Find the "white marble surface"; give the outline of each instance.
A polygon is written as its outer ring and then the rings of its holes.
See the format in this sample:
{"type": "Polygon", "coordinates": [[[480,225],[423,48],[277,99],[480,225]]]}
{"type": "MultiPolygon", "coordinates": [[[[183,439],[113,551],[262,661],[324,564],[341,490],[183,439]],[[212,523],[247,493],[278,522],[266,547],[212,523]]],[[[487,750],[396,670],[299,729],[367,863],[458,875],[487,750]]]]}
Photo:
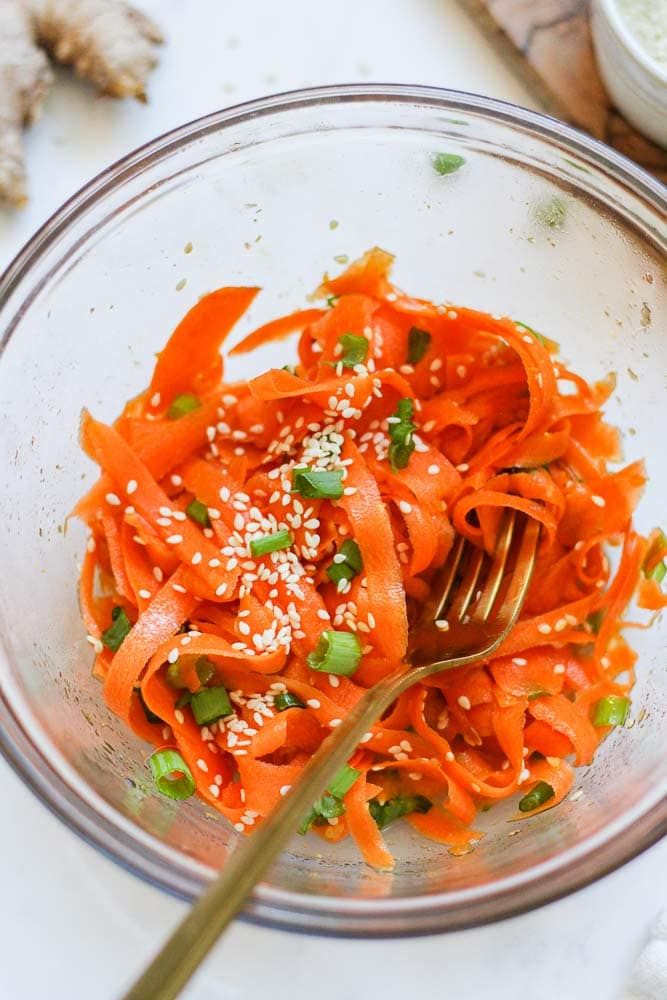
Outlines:
{"type": "MultiPolygon", "coordinates": [[[[158,16],[170,39],[150,86],[150,105],[120,104],[92,97],[87,88],[63,74],[48,101],[45,118],[27,136],[33,200],[24,212],[0,214],[0,266],[4,266],[40,223],[81,184],[113,160],[162,131],[224,105],[299,86],[364,80],[434,84],[473,90],[531,106],[531,97],[509,74],[453,0],[280,0],[245,0],[245,4],[223,0],[142,0],[144,8],[158,16]]],[[[613,1000],[623,996],[623,985],[650,923],[667,898],[667,843],[662,843],[611,876],[573,896],[515,920],[443,937],[394,942],[348,942],[291,936],[236,923],[186,994],[189,1000],[244,1000],[270,994],[273,1000],[360,1000],[372,993],[387,1000],[412,994],[422,998],[464,996],[468,1000],[613,1000]]],[[[82,843],[45,810],[1,761],[2,817],[0,828],[4,904],[0,909],[0,996],[5,1000],[112,1000],[183,913],[184,905],[140,883],[82,843]]]]}

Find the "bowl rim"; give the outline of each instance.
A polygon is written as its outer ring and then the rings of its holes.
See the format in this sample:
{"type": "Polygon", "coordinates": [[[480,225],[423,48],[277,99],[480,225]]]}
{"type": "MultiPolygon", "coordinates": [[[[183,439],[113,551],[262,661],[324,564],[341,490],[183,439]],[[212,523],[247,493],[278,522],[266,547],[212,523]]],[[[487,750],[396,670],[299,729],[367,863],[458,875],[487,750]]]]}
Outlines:
{"type": "MultiPolygon", "coordinates": [[[[657,789],[639,804],[579,846],[512,877],[501,879],[489,893],[487,885],[459,892],[365,900],[291,892],[260,884],[242,914],[247,920],[275,928],[317,934],[353,937],[413,936],[473,927],[517,915],[573,892],[621,866],[667,834],[667,792],[657,789]]],[[[103,170],[66,201],[35,233],[0,276],[0,303],[14,292],[31,269],[75,219],[146,166],[170,154],[182,144],[254,118],[311,106],[352,102],[421,103],[441,109],[475,113],[527,131],[591,163],[649,203],[659,216],[667,206],[663,186],[637,165],[595,139],[547,115],[511,103],[466,92],[426,86],[369,83],[335,85],[294,90],[224,108],[169,131],[134,150],[103,170]]],[[[157,887],[190,900],[214,872],[207,868],[199,879],[186,865],[164,866],[156,850],[154,837],[125,839],[121,829],[74,792],[66,780],[38,750],[0,686],[0,750],[14,770],[48,808],[73,831],[112,860],[157,887]]],[[[0,339],[0,357],[22,313],[22,309],[0,339]]],[[[0,663],[10,660],[0,635],[0,663]]]]}
{"type": "Polygon", "coordinates": [[[597,0],[597,7],[622,48],[635,64],[639,66],[652,81],[662,85],[667,85],[667,68],[664,68],[644,50],[635,36],[630,29],[618,8],[617,0],[597,0]]]}

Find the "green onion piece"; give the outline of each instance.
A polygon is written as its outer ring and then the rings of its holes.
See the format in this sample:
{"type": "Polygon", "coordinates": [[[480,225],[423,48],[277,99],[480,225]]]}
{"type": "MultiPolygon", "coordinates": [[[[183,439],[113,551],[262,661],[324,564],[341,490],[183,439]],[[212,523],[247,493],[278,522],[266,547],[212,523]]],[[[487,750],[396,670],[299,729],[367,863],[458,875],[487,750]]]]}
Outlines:
{"type": "Polygon", "coordinates": [[[625,722],[628,714],[630,703],[628,698],[621,696],[610,695],[603,698],[596,702],[594,708],[593,721],[593,725],[597,727],[623,725],[625,722]]]}
{"type": "Polygon", "coordinates": [[[163,723],[163,720],[150,709],[145,700],[140,687],[135,689],[138,698],[148,722],[153,723],[163,723]]]}
{"type": "Polygon", "coordinates": [[[311,669],[337,675],[348,676],[353,675],[359,665],[361,658],[361,643],[355,633],[330,630],[325,630],[321,635],[316,649],[307,656],[306,660],[311,669]]]}
{"type": "Polygon", "coordinates": [[[149,764],[157,790],[162,794],[172,799],[183,800],[193,795],[195,791],[195,784],[192,774],[180,753],[171,749],[160,749],[153,753],[149,759],[149,764]]]}
{"type": "Polygon", "coordinates": [[[198,678],[201,685],[204,686],[209,682],[215,673],[216,669],[215,665],[205,656],[200,656],[195,663],[195,670],[198,678]]]}
{"type": "Polygon", "coordinates": [[[169,686],[173,688],[180,689],[187,686],[183,680],[181,674],[179,661],[177,661],[168,665],[165,676],[166,681],[169,686]]]}
{"type": "Polygon", "coordinates": [[[309,499],[340,499],[343,494],[342,477],[342,470],[335,470],[329,471],[323,470],[295,469],[293,479],[293,491],[309,499]]]}
{"type": "Polygon", "coordinates": [[[336,305],[338,300],[339,296],[335,295],[331,295],[326,298],[327,307],[332,308],[336,305]]]}
{"type": "Polygon", "coordinates": [[[341,579],[352,580],[363,568],[363,564],[361,555],[358,544],[353,540],[346,540],[339,549],[337,555],[344,557],[343,560],[335,561],[327,568],[327,575],[332,582],[337,584],[341,579]]]}
{"type": "Polygon", "coordinates": [[[193,394],[185,393],[175,397],[170,406],[167,412],[167,417],[172,420],[176,420],[201,407],[201,402],[198,397],[193,394]]]}
{"type": "Polygon", "coordinates": [[[416,364],[421,360],[428,349],[431,342],[431,336],[428,332],[413,326],[409,331],[408,338],[408,352],[407,359],[409,364],[416,364]]]}
{"type": "Polygon", "coordinates": [[[119,648],[132,627],[132,625],[124,609],[120,606],[116,606],[111,610],[112,624],[103,632],[101,637],[103,644],[116,653],[119,648]]]}
{"type": "Polygon", "coordinates": [[[518,807],[521,812],[529,812],[551,799],[555,794],[553,787],[545,781],[539,781],[530,792],[527,793],[519,802],[518,807]]]}
{"type": "Polygon", "coordinates": [[[191,700],[191,706],[195,720],[199,726],[208,725],[223,717],[233,714],[233,709],[226,688],[222,685],[214,687],[203,688],[193,694],[191,700]]]}
{"type": "Polygon", "coordinates": [[[210,520],[206,505],[199,500],[195,498],[188,504],[185,512],[190,518],[205,527],[210,527],[210,520]]]}
{"type": "Polygon", "coordinates": [[[441,175],[446,175],[456,172],[465,162],[465,158],[457,154],[447,153],[438,153],[433,158],[433,166],[437,173],[441,175]]]}
{"type": "Polygon", "coordinates": [[[296,695],[289,691],[282,691],[274,696],[274,708],[279,712],[281,712],[291,708],[304,708],[305,706],[303,702],[296,695]]]}
{"type": "Polygon", "coordinates": [[[317,802],[315,807],[317,814],[326,819],[338,817],[345,813],[345,806],[339,799],[326,792],[317,802]]]}
{"type": "Polygon", "coordinates": [[[652,566],[656,556],[664,549],[667,540],[663,532],[659,531],[648,550],[642,568],[644,575],[647,579],[652,579],[661,584],[667,572],[667,567],[664,559],[652,566]]]}
{"type": "Polygon", "coordinates": [[[298,827],[298,833],[301,835],[305,835],[319,815],[315,807],[313,807],[298,827]]]}
{"type": "Polygon", "coordinates": [[[351,788],[361,773],[360,771],[346,764],[335,776],[328,788],[328,792],[337,799],[342,799],[351,788]]]}
{"type": "Polygon", "coordinates": [[[190,690],[186,689],[180,696],[175,703],[175,708],[182,708],[187,706],[191,703],[192,697],[192,693],[190,690]]]}
{"type": "Polygon", "coordinates": [[[351,334],[344,334],[337,339],[342,348],[342,354],[338,357],[337,361],[342,363],[344,367],[352,367],[365,361],[367,357],[369,344],[367,339],[363,336],[351,334]]]}
{"type": "Polygon", "coordinates": [[[586,620],[594,634],[598,634],[604,620],[605,614],[604,610],[601,609],[590,614],[589,614],[586,620]]]}
{"type": "Polygon", "coordinates": [[[293,538],[291,534],[288,530],[284,529],[269,535],[261,536],[250,541],[250,547],[251,553],[255,558],[290,547],[293,543],[293,538]]]}
{"type": "Polygon", "coordinates": [[[388,425],[391,442],[389,448],[388,455],[391,466],[394,472],[407,467],[411,455],[415,447],[413,437],[416,426],[412,421],[414,406],[411,398],[402,398],[398,402],[396,411],[388,425]]]}
{"type": "Polygon", "coordinates": [[[422,795],[408,795],[406,796],[398,796],[389,800],[384,803],[380,803],[375,800],[369,801],[369,812],[381,830],[395,820],[413,813],[427,813],[432,806],[431,801],[422,795]]]}

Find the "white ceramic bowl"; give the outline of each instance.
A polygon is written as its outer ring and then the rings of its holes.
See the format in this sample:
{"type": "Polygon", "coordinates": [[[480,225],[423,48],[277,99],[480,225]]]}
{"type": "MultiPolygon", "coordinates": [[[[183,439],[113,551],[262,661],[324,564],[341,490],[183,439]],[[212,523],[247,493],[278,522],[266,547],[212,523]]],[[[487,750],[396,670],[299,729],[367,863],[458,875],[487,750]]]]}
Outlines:
{"type": "Polygon", "coordinates": [[[645,52],[630,31],[618,10],[616,0],[593,0],[591,13],[593,41],[599,68],[610,97],[616,106],[637,129],[663,147],[667,148],[667,72],[645,52]]]}

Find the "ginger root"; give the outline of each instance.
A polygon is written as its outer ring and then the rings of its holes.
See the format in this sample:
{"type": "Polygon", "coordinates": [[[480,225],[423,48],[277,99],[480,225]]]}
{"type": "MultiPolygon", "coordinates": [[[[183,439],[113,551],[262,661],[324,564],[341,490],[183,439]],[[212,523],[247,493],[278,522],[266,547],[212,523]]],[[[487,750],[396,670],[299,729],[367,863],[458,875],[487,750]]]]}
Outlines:
{"type": "Polygon", "coordinates": [[[87,79],[101,92],[116,97],[132,96],[144,101],[147,77],[156,62],[155,45],[162,41],[161,32],[151,20],[122,0],[0,0],[0,197],[18,206],[26,201],[26,182],[22,136],[23,127],[36,119],[53,78],[45,50],[59,63],[72,66],[78,74],[87,79]]]}

